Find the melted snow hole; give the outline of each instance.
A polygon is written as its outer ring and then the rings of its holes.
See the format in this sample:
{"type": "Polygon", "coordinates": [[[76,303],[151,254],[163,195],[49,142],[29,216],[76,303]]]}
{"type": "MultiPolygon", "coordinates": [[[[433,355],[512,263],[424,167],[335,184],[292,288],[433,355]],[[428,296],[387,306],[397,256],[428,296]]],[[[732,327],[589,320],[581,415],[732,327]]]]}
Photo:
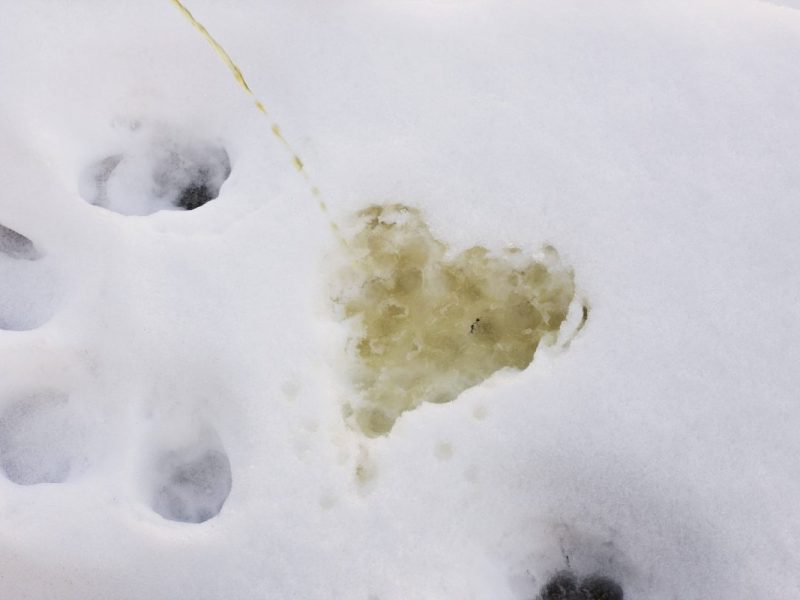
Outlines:
{"type": "Polygon", "coordinates": [[[425,402],[448,403],[466,389],[475,386],[502,368],[526,369],[540,343],[554,343],[575,295],[573,272],[561,264],[555,250],[547,247],[539,258],[526,256],[516,247],[497,255],[482,247],[474,247],[449,258],[446,244],[434,238],[418,210],[401,205],[372,206],[358,213],[355,230],[346,245],[346,263],[334,301],[355,331],[350,341],[353,379],[361,397],[344,409],[362,431],[370,437],[388,433],[399,416],[425,402]]]}

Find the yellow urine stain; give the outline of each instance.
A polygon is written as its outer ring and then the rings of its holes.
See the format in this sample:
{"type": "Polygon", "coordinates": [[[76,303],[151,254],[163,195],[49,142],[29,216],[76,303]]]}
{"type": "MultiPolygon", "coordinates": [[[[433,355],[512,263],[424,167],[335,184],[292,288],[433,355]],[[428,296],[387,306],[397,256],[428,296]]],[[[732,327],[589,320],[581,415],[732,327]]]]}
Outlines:
{"type": "Polygon", "coordinates": [[[378,471],[376,466],[370,457],[367,449],[362,446],[359,450],[359,456],[356,463],[355,470],[355,477],[357,485],[360,487],[362,492],[366,491],[365,488],[377,478],[378,471]]]}
{"type": "MultiPolygon", "coordinates": [[[[472,247],[449,259],[446,244],[434,238],[418,210],[397,204],[372,206],[357,213],[357,228],[345,247],[348,265],[342,277],[343,285],[335,301],[341,307],[343,316],[352,323],[354,333],[350,341],[353,381],[360,397],[352,401],[351,421],[370,437],[387,434],[401,414],[425,402],[446,403],[503,368],[526,369],[540,343],[554,343],[575,294],[573,270],[562,266],[555,250],[548,247],[541,258],[527,257],[519,251],[497,256],[481,246],[472,247]]],[[[483,411],[476,411],[476,418],[481,418],[483,411]]]]}

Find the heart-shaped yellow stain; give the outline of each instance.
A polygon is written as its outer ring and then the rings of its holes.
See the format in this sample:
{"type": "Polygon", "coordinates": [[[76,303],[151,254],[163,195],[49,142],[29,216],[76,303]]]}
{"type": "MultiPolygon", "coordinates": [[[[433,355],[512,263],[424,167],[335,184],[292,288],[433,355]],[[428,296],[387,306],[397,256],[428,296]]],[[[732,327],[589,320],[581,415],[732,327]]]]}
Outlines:
{"type": "Polygon", "coordinates": [[[362,397],[344,408],[366,435],[376,436],[388,433],[399,415],[426,402],[447,403],[502,368],[524,369],[530,364],[539,343],[553,343],[575,294],[573,270],[562,266],[554,249],[547,247],[539,258],[526,257],[517,247],[496,256],[483,247],[473,247],[449,259],[446,244],[434,238],[418,210],[401,205],[372,206],[359,212],[355,231],[346,244],[349,265],[344,274],[342,289],[336,301],[343,309],[344,318],[352,319],[356,333],[351,342],[354,382],[362,397]]]}

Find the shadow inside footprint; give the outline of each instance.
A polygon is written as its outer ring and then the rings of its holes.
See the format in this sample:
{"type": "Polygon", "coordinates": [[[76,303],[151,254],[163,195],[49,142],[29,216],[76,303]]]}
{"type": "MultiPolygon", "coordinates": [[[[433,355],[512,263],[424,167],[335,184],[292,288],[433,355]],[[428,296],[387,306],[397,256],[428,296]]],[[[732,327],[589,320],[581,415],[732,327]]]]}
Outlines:
{"type": "Polygon", "coordinates": [[[227,153],[223,148],[209,145],[188,146],[172,149],[162,155],[154,171],[155,195],[166,200],[173,206],[187,210],[193,210],[218,197],[223,183],[231,173],[230,163],[227,153]]]}
{"type": "Polygon", "coordinates": [[[79,179],[79,192],[87,202],[124,215],[147,215],[163,210],[194,210],[217,198],[224,183],[231,173],[230,159],[225,149],[216,142],[195,138],[189,134],[143,126],[134,129],[118,149],[123,151],[110,154],[85,168],[79,179]]]}
{"type": "Polygon", "coordinates": [[[76,447],[75,442],[79,441],[69,408],[67,395],[54,392],[40,392],[26,397],[10,405],[0,416],[0,467],[9,480],[20,485],[32,485],[42,483],[61,483],[69,477],[76,447]]]}
{"type": "Polygon", "coordinates": [[[31,240],[19,233],[0,224],[0,253],[1,253],[16,259],[31,260],[35,260],[42,257],[31,240]]]}
{"type": "Polygon", "coordinates": [[[578,594],[577,580],[573,574],[569,572],[560,572],[555,575],[546,583],[541,592],[540,600],[579,600],[582,598],[578,594]]]}
{"type": "Polygon", "coordinates": [[[10,228],[0,225],[0,330],[25,331],[34,329],[44,324],[53,316],[60,297],[61,287],[59,278],[51,260],[40,260],[43,256],[31,240],[10,228]]]}
{"type": "Polygon", "coordinates": [[[580,589],[583,594],[583,598],[587,600],[623,600],[623,592],[621,586],[614,581],[606,577],[596,575],[585,578],[580,585],[580,589]]]}
{"type": "Polygon", "coordinates": [[[569,571],[562,571],[557,573],[543,586],[538,600],[623,600],[623,592],[621,586],[609,578],[598,575],[593,575],[585,578],[579,582],[575,575],[569,571]]]}
{"type": "Polygon", "coordinates": [[[216,196],[205,183],[197,185],[193,184],[183,190],[177,200],[177,205],[188,210],[192,210],[205,204],[216,196]]]}
{"type": "Polygon", "coordinates": [[[164,454],[158,464],[158,475],[153,502],[153,510],[168,520],[189,523],[202,523],[214,517],[219,513],[231,490],[232,484],[232,476],[230,463],[226,454],[222,449],[212,448],[192,449],[164,454]]]}

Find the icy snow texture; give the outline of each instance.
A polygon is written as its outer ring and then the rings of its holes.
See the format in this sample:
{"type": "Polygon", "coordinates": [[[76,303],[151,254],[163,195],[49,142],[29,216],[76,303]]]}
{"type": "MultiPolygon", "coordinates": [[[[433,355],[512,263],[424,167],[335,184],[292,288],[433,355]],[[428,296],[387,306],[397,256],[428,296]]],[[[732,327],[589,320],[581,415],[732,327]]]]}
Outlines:
{"type": "Polygon", "coordinates": [[[530,252],[550,242],[575,272],[576,287],[592,301],[590,322],[565,352],[541,351],[523,373],[500,373],[445,405],[426,404],[400,417],[388,437],[371,440],[346,426],[339,409],[352,391],[338,382],[348,332],[332,318],[322,264],[338,247],[328,223],[258,113],[211,49],[168,2],[7,2],[0,23],[0,224],[30,239],[43,257],[36,261],[1,254],[3,307],[41,300],[53,313],[0,334],[0,415],[42,389],[65,396],[83,432],[80,465],[63,482],[22,485],[0,476],[0,577],[3,597],[23,599],[487,599],[530,600],[567,561],[578,579],[597,572],[621,583],[627,599],[788,599],[800,597],[799,344],[798,194],[800,190],[800,10],[755,0],[632,2],[353,1],[192,2],[188,5],[230,52],[302,156],[336,220],[374,203],[399,202],[422,209],[433,234],[456,252],[479,244],[495,251],[513,243],[530,252]],[[132,121],[214,142],[230,156],[231,172],[217,199],[198,209],[127,216],[86,203],[78,190],[84,169],[110,155],[132,121]],[[213,430],[230,463],[232,488],[218,515],[200,524],[168,520],[153,509],[158,456],[185,447],[213,430]]]}

